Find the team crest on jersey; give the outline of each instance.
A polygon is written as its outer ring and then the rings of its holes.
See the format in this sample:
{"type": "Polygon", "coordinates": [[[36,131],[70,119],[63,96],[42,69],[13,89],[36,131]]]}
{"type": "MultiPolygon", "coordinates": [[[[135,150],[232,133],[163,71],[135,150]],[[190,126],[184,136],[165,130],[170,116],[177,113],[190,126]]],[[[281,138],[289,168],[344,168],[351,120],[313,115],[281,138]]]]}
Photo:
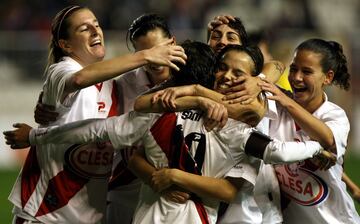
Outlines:
{"type": "Polygon", "coordinates": [[[301,205],[306,206],[311,206],[319,204],[325,200],[329,194],[329,190],[327,185],[325,181],[320,177],[314,173],[310,171],[299,166],[299,164],[290,164],[288,165],[280,166],[276,167],[276,173],[282,192],[289,198],[293,201],[301,205]]]}
{"type": "Polygon", "coordinates": [[[67,164],[68,168],[76,174],[86,178],[106,178],[110,176],[112,167],[113,155],[114,150],[110,143],[89,143],[91,144],[74,145],[67,149],[65,156],[66,166],[67,164]]]}

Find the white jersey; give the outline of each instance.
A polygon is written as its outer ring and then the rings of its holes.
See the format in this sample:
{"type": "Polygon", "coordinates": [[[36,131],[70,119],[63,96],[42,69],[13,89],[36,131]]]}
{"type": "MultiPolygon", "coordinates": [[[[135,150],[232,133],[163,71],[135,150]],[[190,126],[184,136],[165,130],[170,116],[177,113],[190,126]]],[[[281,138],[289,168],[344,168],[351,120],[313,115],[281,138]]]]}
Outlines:
{"type": "MultiPolygon", "coordinates": [[[[66,144],[58,145],[47,144],[31,148],[23,168],[8,199],[15,205],[14,214],[29,220],[38,220],[45,223],[97,223],[103,218],[106,202],[107,182],[110,174],[113,154],[113,149],[109,144],[95,145],[97,144],[75,145],[66,144]]],[[[104,118],[117,113],[116,88],[113,81],[108,81],[74,92],[61,101],[62,95],[66,81],[71,75],[82,69],[82,66],[70,57],[64,57],[60,62],[50,66],[44,88],[43,103],[56,106],[56,110],[61,118],[51,125],[56,125],[89,118],[104,118]]]]}
{"type": "MultiPolygon", "coordinates": [[[[141,186],[141,180],[136,177],[131,171],[127,169],[128,158],[133,154],[133,152],[138,147],[132,146],[115,153],[113,163],[113,173],[110,179],[109,186],[109,191],[107,197],[108,202],[107,211],[107,223],[131,223],[132,218],[136,208],[138,201],[139,194],[141,186]]],[[[142,68],[138,68],[122,75],[117,78],[116,81],[118,93],[119,114],[123,114],[133,110],[134,104],[136,97],[149,90],[152,86],[147,74],[142,68]]]]}
{"type": "MultiPolygon", "coordinates": [[[[359,217],[355,209],[353,201],[347,192],[345,183],[341,180],[343,172],[343,158],[345,153],[348,135],[350,128],[348,119],[344,111],[336,105],[328,101],[326,96],[325,101],[312,115],[324,122],[331,130],[333,134],[337,151],[337,164],[326,171],[321,171],[311,160],[280,166],[276,166],[276,172],[282,193],[285,195],[285,207],[283,214],[285,223],[360,223],[359,217]]],[[[296,124],[289,113],[283,108],[278,107],[279,119],[275,120],[270,123],[270,136],[286,141],[305,141],[310,139],[308,135],[296,124]]]]}
{"type": "MultiPolygon", "coordinates": [[[[190,163],[194,161],[200,169],[196,169],[200,175],[221,178],[236,164],[242,164],[243,172],[242,178],[254,184],[256,176],[256,169],[248,163],[248,159],[243,150],[248,136],[252,129],[246,124],[232,120],[230,120],[222,130],[208,132],[203,128],[202,112],[195,111],[191,110],[180,113],[152,114],[141,114],[132,112],[124,117],[116,118],[107,120],[107,128],[109,137],[115,148],[122,148],[122,147],[142,139],[145,149],[145,153],[148,161],[156,168],[169,167],[173,167],[180,162],[175,159],[176,158],[182,162],[181,155],[171,154],[182,150],[176,150],[171,143],[171,139],[174,125],[181,125],[186,143],[190,145],[189,150],[191,156],[190,163]]],[[[217,216],[217,209],[219,201],[213,199],[205,198],[190,200],[183,204],[171,202],[153,192],[149,186],[143,185],[141,191],[139,204],[134,219],[134,223],[203,223],[204,219],[211,223],[215,223],[217,216]]],[[[182,168],[186,170],[186,164],[182,168]]],[[[181,145],[181,143],[175,145],[181,145]]]]}
{"type": "MultiPolygon", "coordinates": [[[[282,217],[280,203],[279,185],[272,165],[263,163],[261,160],[250,156],[249,160],[253,167],[257,168],[258,172],[255,183],[245,183],[238,192],[233,202],[228,205],[225,213],[217,223],[224,224],[243,224],[278,223],[282,223],[282,217]]],[[[256,127],[258,130],[267,135],[269,131],[269,124],[270,120],[277,119],[277,114],[275,101],[271,100],[268,100],[268,110],[266,115],[256,127]]],[[[238,178],[237,165],[226,174],[227,177],[238,178]]]]}

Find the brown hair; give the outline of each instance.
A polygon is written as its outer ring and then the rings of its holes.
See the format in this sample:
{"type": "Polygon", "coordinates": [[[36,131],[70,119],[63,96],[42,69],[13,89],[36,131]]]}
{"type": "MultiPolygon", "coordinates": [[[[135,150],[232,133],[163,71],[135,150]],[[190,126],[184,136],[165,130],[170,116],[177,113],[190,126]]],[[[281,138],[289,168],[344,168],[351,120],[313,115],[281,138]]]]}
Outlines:
{"type": "Polygon", "coordinates": [[[59,40],[62,39],[67,39],[69,36],[68,29],[70,25],[68,19],[73,13],[81,9],[83,9],[86,7],[83,7],[75,5],[76,6],[69,6],[63,9],[59,12],[56,15],[52,21],[51,30],[51,39],[49,45],[49,49],[48,60],[47,65],[45,71],[46,72],[48,68],[51,64],[59,62],[59,61],[65,54],[59,45],[59,40]]]}

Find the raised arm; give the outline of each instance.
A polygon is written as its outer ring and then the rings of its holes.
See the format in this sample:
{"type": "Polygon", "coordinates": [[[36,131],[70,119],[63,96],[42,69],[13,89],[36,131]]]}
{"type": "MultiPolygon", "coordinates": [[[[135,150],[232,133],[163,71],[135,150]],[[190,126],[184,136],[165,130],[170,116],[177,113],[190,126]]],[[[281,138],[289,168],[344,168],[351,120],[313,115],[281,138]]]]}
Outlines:
{"type": "Polygon", "coordinates": [[[284,93],[276,86],[271,83],[263,82],[260,84],[263,90],[271,92],[274,95],[267,98],[275,100],[280,104],[290,113],[292,117],[299,126],[309,135],[312,140],[317,141],[326,149],[334,147],[335,143],[333,133],[329,127],[322,121],[314,116],[288,96],[284,93]]]}
{"type": "Polygon", "coordinates": [[[179,71],[179,69],[174,63],[178,62],[184,64],[185,64],[186,56],[182,47],[169,44],[174,41],[171,39],[163,43],[152,48],[144,50],[107,60],[95,63],[87,66],[67,79],[64,91],[64,96],[79,89],[81,89],[103,81],[111,79],[123,73],[150,63],[168,66],[179,71]]]}

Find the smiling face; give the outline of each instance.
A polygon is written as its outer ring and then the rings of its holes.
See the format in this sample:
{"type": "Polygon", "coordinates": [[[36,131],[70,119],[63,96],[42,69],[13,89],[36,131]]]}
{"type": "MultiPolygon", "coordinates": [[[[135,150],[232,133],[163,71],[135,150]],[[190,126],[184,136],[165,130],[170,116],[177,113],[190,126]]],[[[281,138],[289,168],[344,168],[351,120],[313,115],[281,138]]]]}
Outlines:
{"type": "MultiPolygon", "coordinates": [[[[145,49],[149,49],[165,41],[169,40],[169,39],[160,28],[156,28],[156,29],[150,31],[145,34],[147,35],[140,36],[135,40],[134,41],[134,46],[136,51],[140,51],[145,49]]],[[[144,66],[144,69],[150,76],[155,85],[165,80],[169,77],[170,72],[170,68],[166,66],[150,65],[152,64],[144,66]]]]}
{"type": "Polygon", "coordinates": [[[224,24],[219,26],[218,26],[211,31],[210,36],[208,43],[211,48],[217,53],[218,53],[226,46],[230,44],[241,45],[242,43],[240,37],[240,36],[237,31],[231,28],[228,25],[224,24]]]}
{"type": "Polygon", "coordinates": [[[331,71],[325,74],[323,71],[320,63],[322,58],[321,54],[319,54],[309,50],[300,50],[295,53],[294,58],[290,66],[290,70],[288,79],[294,93],[294,100],[301,105],[310,112],[314,112],[323,102],[323,86],[331,83],[332,78],[330,75],[331,71]]]}
{"type": "Polygon", "coordinates": [[[215,76],[216,77],[215,84],[215,90],[218,91],[222,89],[226,89],[232,86],[233,81],[240,76],[251,76],[254,69],[254,63],[251,57],[245,52],[241,52],[234,50],[230,50],[223,55],[219,64],[218,70],[215,76]]]}
{"type": "Polygon", "coordinates": [[[94,14],[88,9],[82,9],[73,13],[68,19],[70,26],[68,30],[69,36],[67,40],[60,39],[59,43],[61,47],[66,53],[77,61],[82,65],[85,66],[95,62],[100,61],[104,58],[105,54],[105,49],[104,44],[103,33],[101,28],[94,14]]]}

